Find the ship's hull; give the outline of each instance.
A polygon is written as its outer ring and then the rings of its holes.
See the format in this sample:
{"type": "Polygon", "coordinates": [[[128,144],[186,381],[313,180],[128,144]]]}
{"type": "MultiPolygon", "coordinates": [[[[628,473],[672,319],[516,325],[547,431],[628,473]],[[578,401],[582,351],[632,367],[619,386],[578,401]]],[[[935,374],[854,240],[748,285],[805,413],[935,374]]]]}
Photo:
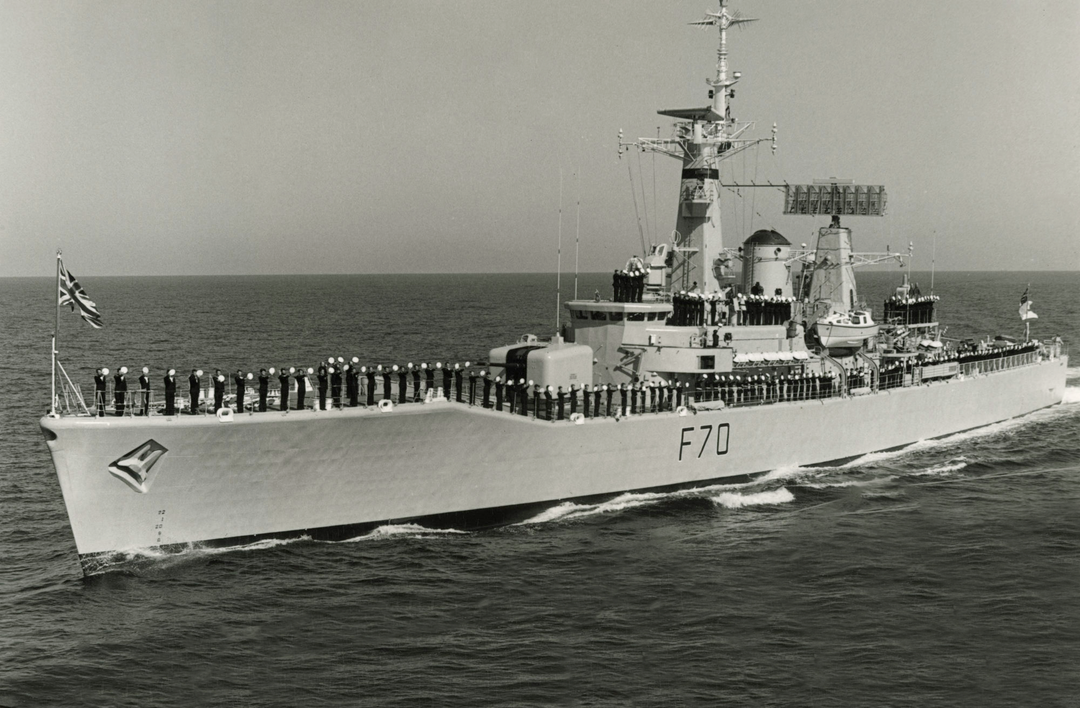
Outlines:
{"type": "Polygon", "coordinates": [[[226,422],[199,416],[128,418],[45,417],[41,422],[57,471],[79,553],[88,569],[95,558],[113,551],[203,542],[214,544],[242,543],[256,538],[304,535],[336,539],[378,524],[428,519],[467,526],[485,525],[565,500],[643,490],[688,487],[738,478],[787,466],[820,464],[991,424],[1059,403],[1064,393],[1067,359],[1061,358],[992,374],[845,398],[772,404],[690,413],[645,414],[625,418],[551,422],[447,402],[403,405],[384,413],[375,408],[239,415],[226,422]]]}

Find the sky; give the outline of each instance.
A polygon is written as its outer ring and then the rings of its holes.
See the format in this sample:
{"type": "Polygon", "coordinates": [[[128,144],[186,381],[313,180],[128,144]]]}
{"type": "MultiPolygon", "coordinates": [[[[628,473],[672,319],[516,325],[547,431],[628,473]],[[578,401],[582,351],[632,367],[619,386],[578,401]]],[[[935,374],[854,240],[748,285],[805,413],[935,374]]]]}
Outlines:
{"type": "MultiPolygon", "coordinates": [[[[714,76],[717,32],[687,26],[717,6],[708,0],[506,2],[473,0],[183,2],[0,0],[0,276],[49,276],[57,247],[77,275],[131,275],[446,272],[554,272],[561,229],[563,271],[573,271],[576,246],[581,272],[618,268],[647,241],[663,242],[674,228],[679,162],[663,155],[618,152],[618,136],[670,136],[672,122],[655,111],[707,104],[705,79],[714,76]]],[[[915,269],[970,270],[1078,270],[1080,258],[1080,4],[1072,0],[734,0],[732,9],[759,20],[730,32],[730,68],[742,72],[732,109],[736,118],[756,121],[755,136],[766,137],[777,122],[778,150],[750,150],[728,161],[728,176],[797,183],[832,177],[887,186],[888,217],[848,219],[858,251],[902,250],[915,243],[915,269]]],[[[782,192],[760,188],[725,197],[725,245],[736,246],[757,228],[775,228],[795,243],[809,241],[824,219],[782,215],[782,192]]]]}

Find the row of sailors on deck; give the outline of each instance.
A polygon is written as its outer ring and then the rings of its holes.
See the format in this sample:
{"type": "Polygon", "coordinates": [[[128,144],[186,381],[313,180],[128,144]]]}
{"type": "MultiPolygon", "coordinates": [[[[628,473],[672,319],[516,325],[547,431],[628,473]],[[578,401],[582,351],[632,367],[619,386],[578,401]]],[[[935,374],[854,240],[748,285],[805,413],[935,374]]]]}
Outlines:
{"type": "Polygon", "coordinates": [[[642,302],[645,285],[646,274],[642,268],[630,269],[628,263],[628,268],[622,271],[618,270],[614,271],[612,284],[615,302],[630,302],[637,303],[642,302]]]}
{"type": "Polygon", "coordinates": [[[726,288],[719,293],[701,294],[693,289],[673,294],[672,299],[673,311],[668,323],[674,326],[733,325],[782,325],[792,318],[792,304],[795,298],[778,295],[772,296],[735,294],[732,288],[726,288]]]}
{"type": "MultiPolygon", "coordinates": [[[[250,406],[250,411],[266,412],[271,380],[275,375],[280,385],[277,391],[279,410],[289,411],[291,392],[295,397],[294,409],[304,409],[308,390],[318,392],[318,409],[326,411],[328,390],[334,407],[358,406],[361,393],[361,379],[366,379],[367,405],[374,405],[378,379],[382,378],[384,398],[391,399],[392,377],[397,377],[400,388],[400,402],[405,402],[405,391],[411,378],[415,400],[422,400],[421,379],[426,383],[425,390],[435,389],[437,379],[441,379],[441,390],[448,399],[456,388],[457,401],[463,402],[465,368],[472,363],[445,365],[438,361],[433,368],[425,363],[415,366],[410,362],[407,367],[357,366],[359,359],[354,356],[350,365],[341,357],[331,357],[326,364],[318,365],[317,390],[309,377],[317,371],[313,367],[262,368],[258,377],[258,403],[250,406]]],[[[143,416],[149,414],[151,389],[148,367],[144,367],[138,380],[139,392],[128,398],[127,367],[121,367],[113,377],[114,415],[121,416],[129,413],[143,416]]],[[[254,385],[254,375],[237,370],[232,377],[236,411],[245,412],[247,390],[254,385]]],[[[178,411],[176,404],[177,381],[176,370],[171,368],[164,377],[164,415],[175,415],[178,411]]],[[[198,414],[199,401],[203,390],[203,370],[192,369],[188,378],[189,414],[198,414]]],[[[95,377],[95,408],[98,416],[105,416],[109,368],[98,368],[95,377]]],[[[207,402],[207,410],[216,413],[224,407],[227,378],[216,368],[210,382],[213,388],[213,403],[207,402]]],[[[474,388],[476,374],[470,373],[474,388]]]]}

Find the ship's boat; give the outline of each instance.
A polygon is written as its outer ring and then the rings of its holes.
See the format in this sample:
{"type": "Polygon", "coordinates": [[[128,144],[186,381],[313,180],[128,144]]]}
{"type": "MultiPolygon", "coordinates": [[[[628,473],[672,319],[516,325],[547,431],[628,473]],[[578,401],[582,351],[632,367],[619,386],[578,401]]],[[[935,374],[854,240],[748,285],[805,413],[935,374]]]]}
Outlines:
{"type": "Polygon", "coordinates": [[[814,334],[825,348],[829,349],[862,347],[868,339],[877,336],[879,329],[879,325],[873,322],[871,313],[867,311],[850,311],[848,312],[834,312],[817,320],[813,326],[814,334]]]}
{"type": "Polygon", "coordinates": [[[720,195],[728,188],[754,189],[763,183],[724,184],[719,164],[746,150],[776,146],[776,128],[768,138],[748,138],[753,124],[732,119],[729,104],[741,74],[728,72],[727,30],[750,19],[730,12],[723,1],[699,23],[720,30],[718,61],[705,106],[659,111],[675,120],[672,135],[619,143],[624,148],[656,152],[682,161],[675,228],[669,243],[654,244],[613,274],[611,296],[565,302],[570,321],[562,334],[491,347],[482,365],[360,363],[360,357],[331,357],[326,364],[344,373],[346,391],[319,405],[309,382],[306,403],[297,411],[298,391],[266,391],[274,412],[256,412],[253,386],[232,407],[215,409],[211,390],[177,400],[148,393],[101,390],[88,402],[54,356],[52,411],[39,421],[56,469],[84,573],[98,572],[118,551],[238,545],[265,538],[347,539],[389,522],[468,529],[524,520],[566,500],[604,500],[625,492],[673,490],[740,481],[781,467],[822,464],[994,423],[1062,402],[1068,357],[1060,340],[948,341],[938,332],[935,295],[922,296],[907,280],[886,303],[880,325],[859,301],[854,269],[862,265],[904,260],[904,253],[854,253],[851,232],[840,219],[885,216],[885,188],[830,179],[807,184],[763,185],[784,192],[784,214],[829,218],[812,248],[796,247],[775,230],[758,230],[734,249],[723,244],[720,195]]]}

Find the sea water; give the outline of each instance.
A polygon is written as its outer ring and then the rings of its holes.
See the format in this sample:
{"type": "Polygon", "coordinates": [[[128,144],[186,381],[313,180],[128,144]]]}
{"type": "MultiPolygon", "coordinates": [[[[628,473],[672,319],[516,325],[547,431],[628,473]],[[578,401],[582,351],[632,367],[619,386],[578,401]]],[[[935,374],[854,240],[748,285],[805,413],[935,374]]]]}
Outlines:
{"type": "MultiPolygon", "coordinates": [[[[417,525],[389,526],[346,542],[270,541],[232,550],[196,549],[174,556],[143,550],[90,579],[81,574],[57,479],[36,422],[48,407],[53,280],[0,279],[0,374],[5,390],[0,407],[0,706],[609,706],[642,705],[765,706],[1076,706],[1080,690],[1080,367],[1073,365],[1064,405],[979,430],[863,457],[838,467],[777,469],[754,482],[666,494],[625,494],[600,504],[561,503],[521,524],[484,532],[436,532],[417,525]]],[[[551,335],[557,304],[552,275],[371,275],[254,277],[85,278],[107,326],[96,332],[65,309],[60,332],[61,357],[73,379],[89,391],[94,367],[151,367],[155,389],[165,368],[254,372],[269,366],[312,366],[329,356],[359,356],[364,363],[473,362],[523,334],[551,335]]],[[[934,280],[947,337],[1020,334],[1019,295],[1030,281],[1035,335],[1080,343],[1080,273],[941,273],[934,280]]],[[[893,271],[863,275],[863,295],[877,310],[900,276],[893,271]]],[[[577,284],[582,298],[611,291],[606,275],[586,275],[577,284]]],[[[563,276],[563,300],[573,295],[573,279],[563,276]]],[[[930,277],[916,274],[925,294],[930,277]]]]}

